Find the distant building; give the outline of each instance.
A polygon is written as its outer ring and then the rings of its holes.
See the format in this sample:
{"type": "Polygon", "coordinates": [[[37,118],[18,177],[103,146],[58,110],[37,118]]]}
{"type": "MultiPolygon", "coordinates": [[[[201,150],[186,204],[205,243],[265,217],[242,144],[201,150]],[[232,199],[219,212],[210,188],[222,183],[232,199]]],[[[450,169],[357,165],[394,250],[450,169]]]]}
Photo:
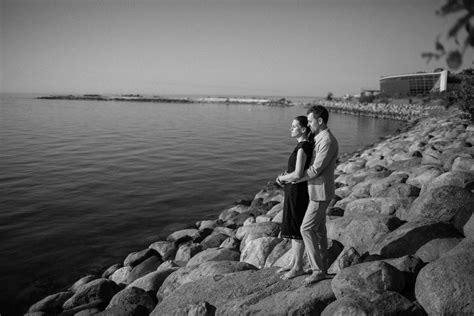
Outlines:
{"type": "Polygon", "coordinates": [[[448,72],[447,70],[437,69],[437,71],[428,73],[415,73],[398,75],[384,76],[380,78],[380,91],[385,94],[393,96],[415,96],[421,94],[427,94],[431,92],[447,90],[448,72]]]}

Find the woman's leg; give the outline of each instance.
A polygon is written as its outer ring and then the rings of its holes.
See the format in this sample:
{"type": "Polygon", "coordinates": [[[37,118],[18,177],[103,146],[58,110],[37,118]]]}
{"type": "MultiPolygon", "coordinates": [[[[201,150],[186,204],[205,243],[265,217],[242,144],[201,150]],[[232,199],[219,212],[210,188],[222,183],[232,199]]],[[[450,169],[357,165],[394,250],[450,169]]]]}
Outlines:
{"type": "Polygon", "coordinates": [[[302,240],[298,240],[294,239],[292,241],[292,245],[293,257],[292,262],[294,263],[290,271],[283,275],[281,279],[290,279],[296,277],[305,273],[303,269],[303,262],[304,244],[302,240]]]}

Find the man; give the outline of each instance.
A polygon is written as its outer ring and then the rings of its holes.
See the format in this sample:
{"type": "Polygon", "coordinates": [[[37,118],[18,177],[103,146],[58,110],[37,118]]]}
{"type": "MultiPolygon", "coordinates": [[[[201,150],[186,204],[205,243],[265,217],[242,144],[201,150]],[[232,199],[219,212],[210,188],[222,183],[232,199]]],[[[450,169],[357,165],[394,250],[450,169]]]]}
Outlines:
{"type": "Polygon", "coordinates": [[[301,226],[301,233],[308,257],[312,270],[312,274],[304,280],[305,284],[309,284],[314,283],[326,278],[328,266],[327,255],[326,210],[330,202],[334,197],[335,188],[334,179],[334,171],[336,167],[336,160],[338,156],[338,142],[327,126],[329,114],[326,108],[320,105],[310,107],[307,113],[309,127],[315,136],[314,141],[315,143],[311,166],[307,170],[303,178],[297,181],[308,181],[308,188],[310,201],[301,226]]]}

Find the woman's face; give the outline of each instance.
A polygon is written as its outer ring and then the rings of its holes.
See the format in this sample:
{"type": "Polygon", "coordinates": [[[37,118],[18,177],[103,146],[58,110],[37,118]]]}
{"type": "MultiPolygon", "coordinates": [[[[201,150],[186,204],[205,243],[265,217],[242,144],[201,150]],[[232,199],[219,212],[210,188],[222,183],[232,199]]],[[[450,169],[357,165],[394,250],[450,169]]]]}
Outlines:
{"type": "Polygon", "coordinates": [[[297,120],[293,120],[290,128],[291,136],[291,137],[296,138],[297,138],[303,135],[305,130],[304,129],[297,120]]]}

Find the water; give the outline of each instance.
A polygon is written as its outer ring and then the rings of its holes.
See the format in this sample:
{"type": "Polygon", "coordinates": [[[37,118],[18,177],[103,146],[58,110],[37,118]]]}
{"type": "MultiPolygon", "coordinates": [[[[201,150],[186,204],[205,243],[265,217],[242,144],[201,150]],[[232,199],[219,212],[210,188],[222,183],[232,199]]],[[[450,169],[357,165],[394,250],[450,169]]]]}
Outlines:
{"type": "MultiPolygon", "coordinates": [[[[306,113],[303,107],[279,108],[255,105],[187,104],[45,100],[38,100],[28,96],[2,95],[0,109],[0,254],[0,303],[2,316],[15,312],[48,294],[56,293],[86,273],[101,271],[112,264],[121,262],[129,252],[140,250],[174,231],[201,219],[216,218],[219,212],[236,200],[252,198],[256,192],[285,168],[288,156],[295,144],[288,131],[292,118],[306,113]]],[[[354,116],[331,114],[329,125],[339,141],[341,152],[351,152],[371,143],[403,126],[401,122],[354,116]]]]}

